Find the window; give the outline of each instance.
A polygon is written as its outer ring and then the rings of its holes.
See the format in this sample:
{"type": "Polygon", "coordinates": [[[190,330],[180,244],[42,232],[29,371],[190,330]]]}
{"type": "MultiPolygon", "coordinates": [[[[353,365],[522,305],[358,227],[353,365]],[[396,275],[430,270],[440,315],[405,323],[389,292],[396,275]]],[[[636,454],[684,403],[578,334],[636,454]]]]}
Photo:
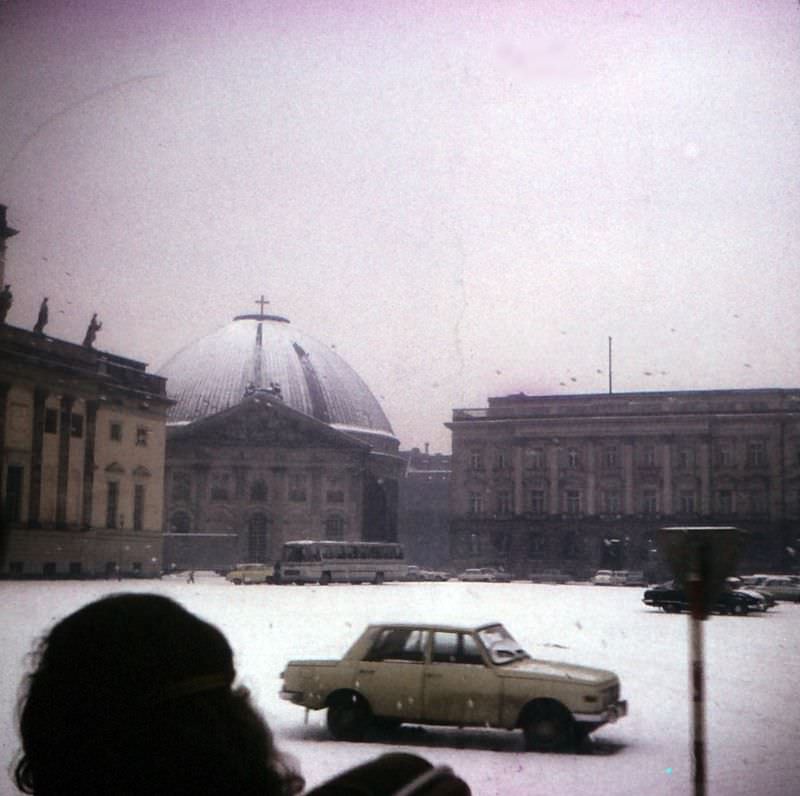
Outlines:
{"type": "Polygon", "coordinates": [[[147,446],[147,441],[149,430],[145,427],[140,426],[136,428],[136,433],[135,444],[138,446],[147,446]]]}
{"type": "Polygon", "coordinates": [[[733,494],[731,490],[721,490],[717,492],[717,509],[720,514],[730,514],[733,510],[733,494]]]}
{"type": "Polygon", "coordinates": [[[758,441],[752,441],[748,443],[747,454],[747,462],[749,466],[763,466],[766,462],[766,454],[765,443],[758,441]]]}
{"type": "Polygon", "coordinates": [[[572,515],[578,515],[581,511],[581,507],[580,492],[576,490],[567,490],[565,494],[565,513],[572,515]]]}
{"type": "Polygon", "coordinates": [[[540,515],[545,513],[545,494],[543,490],[532,490],[530,493],[530,510],[532,514],[540,515]]]}
{"type": "Polygon", "coordinates": [[[117,421],[112,421],[110,424],[109,435],[111,440],[118,442],[122,440],[122,424],[117,421]]]}
{"type": "Polygon", "coordinates": [[[757,490],[751,492],[749,496],[750,513],[756,515],[763,515],[767,513],[767,497],[765,491],[757,490]]]}
{"type": "Polygon", "coordinates": [[[496,455],[495,466],[496,464],[496,469],[504,469],[508,468],[509,464],[509,460],[508,453],[504,450],[499,450],[496,455]]]}
{"type": "Polygon", "coordinates": [[[604,449],[603,458],[605,467],[610,468],[616,468],[618,464],[618,452],[616,446],[608,446],[604,449]]]}
{"type": "Polygon", "coordinates": [[[681,491],[679,495],[679,511],[683,514],[691,514],[695,513],[695,495],[694,491],[690,491],[681,491]]]}
{"type": "Polygon", "coordinates": [[[480,654],[479,648],[473,638],[463,633],[445,632],[438,631],[434,633],[431,659],[433,663],[451,663],[477,665],[483,665],[484,662],[480,654]]]}
{"type": "Polygon", "coordinates": [[[228,501],[230,492],[230,475],[227,473],[216,473],[212,475],[210,500],[215,501],[228,501]]]}
{"type": "Polygon", "coordinates": [[[189,472],[177,471],[172,474],[172,488],[171,492],[172,500],[176,502],[189,502],[191,494],[191,478],[189,472]]]}
{"type": "Polygon", "coordinates": [[[496,509],[498,515],[506,516],[512,513],[512,495],[510,491],[506,490],[496,492],[496,509]]]}
{"type": "Polygon", "coordinates": [[[481,493],[477,492],[470,492],[469,497],[469,513],[473,515],[478,515],[483,513],[483,498],[481,493]]]}
{"type": "Polygon", "coordinates": [[[691,470],[694,466],[694,450],[691,448],[681,448],[678,457],[679,466],[681,470],[691,470]]]}
{"type": "Polygon", "coordinates": [[[483,458],[482,451],[475,449],[470,452],[470,468],[473,470],[483,470],[483,458]]]}
{"type": "Polygon", "coordinates": [[[609,490],[604,493],[604,503],[606,512],[610,514],[619,514],[621,511],[621,499],[619,491],[615,490],[609,490]]]}
{"type": "Polygon", "coordinates": [[[343,540],[344,536],[344,519],[341,515],[335,514],[327,517],[325,521],[325,538],[333,541],[343,540]]]}
{"type": "Polygon", "coordinates": [[[70,435],[75,438],[81,438],[83,435],[83,431],[84,419],[82,414],[70,413],[70,435]]]}
{"type": "Polygon", "coordinates": [[[106,516],[106,528],[117,528],[117,524],[119,497],[119,483],[114,481],[107,482],[106,516]]]}
{"type": "Polygon", "coordinates": [[[145,486],[141,484],[135,484],[134,489],[133,525],[133,530],[142,530],[144,521],[145,491],[145,486]]]}
{"type": "Polygon", "coordinates": [[[717,458],[719,466],[726,467],[731,467],[734,463],[733,448],[727,444],[719,446],[717,458]]]}
{"type": "Polygon", "coordinates": [[[657,494],[655,489],[647,489],[642,491],[642,513],[647,514],[657,514],[657,494]]]}
{"type": "Polygon", "coordinates": [[[306,483],[306,475],[301,473],[297,473],[290,476],[289,485],[289,500],[293,502],[305,502],[307,498],[306,483]]]}
{"type": "Polygon", "coordinates": [[[263,502],[267,501],[268,495],[267,485],[263,479],[256,479],[251,483],[250,490],[250,502],[263,502]]]}
{"type": "Polygon", "coordinates": [[[655,466],[656,462],[656,455],[655,446],[651,445],[646,445],[642,451],[642,458],[641,460],[643,465],[649,467],[655,466]]]}
{"type": "Polygon", "coordinates": [[[54,408],[49,408],[45,410],[45,416],[44,429],[45,433],[56,434],[58,429],[58,410],[54,408]]]}
{"type": "Polygon", "coordinates": [[[542,448],[529,448],[525,450],[525,465],[527,469],[531,469],[540,470],[544,468],[544,460],[545,462],[544,451],[542,448]]]}
{"type": "Polygon", "coordinates": [[[188,533],[191,527],[191,521],[189,515],[184,512],[177,512],[170,518],[169,529],[170,533],[188,533]]]}
{"type": "Polygon", "coordinates": [[[533,559],[539,559],[544,557],[545,549],[545,542],[543,534],[539,533],[533,533],[529,536],[528,545],[528,558],[533,559]]]}
{"type": "Polygon", "coordinates": [[[495,552],[500,553],[508,553],[510,546],[510,534],[506,531],[497,531],[492,534],[492,542],[495,552]]]}
{"type": "Polygon", "coordinates": [[[399,628],[387,628],[380,632],[365,660],[372,662],[378,662],[388,660],[398,660],[416,662],[423,662],[425,655],[425,646],[427,638],[427,631],[421,629],[399,628]]]}
{"type": "Polygon", "coordinates": [[[567,454],[567,466],[571,469],[575,469],[579,467],[579,454],[578,450],[574,448],[569,448],[567,454]]]}
{"type": "Polygon", "coordinates": [[[8,465],[6,472],[6,490],[4,510],[5,512],[5,519],[9,522],[19,522],[21,517],[23,478],[24,471],[22,466],[15,465],[8,465]]]}
{"type": "Polygon", "coordinates": [[[328,490],[326,494],[326,499],[328,503],[340,504],[344,503],[344,494],[343,490],[328,490]]]}

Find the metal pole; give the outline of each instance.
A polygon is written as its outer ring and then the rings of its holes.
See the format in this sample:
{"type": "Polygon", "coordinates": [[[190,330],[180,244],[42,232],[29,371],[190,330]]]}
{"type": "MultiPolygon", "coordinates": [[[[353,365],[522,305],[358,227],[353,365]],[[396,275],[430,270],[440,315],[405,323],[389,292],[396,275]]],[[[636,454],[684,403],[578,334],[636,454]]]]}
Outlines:
{"type": "Polygon", "coordinates": [[[608,388],[609,394],[612,394],[612,338],[610,335],[608,338],[608,388]]]}
{"type": "Polygon", "coordinates": [[[703,567],[700,558],[700,551],[695,548],[691,553],[691,567],[687,583],[690,602],[690,675],[692,695],[692,749],[694,792],[695,796],[706,796],[705,704],[703,632],[702,622],[705,618],[703,567]]]}

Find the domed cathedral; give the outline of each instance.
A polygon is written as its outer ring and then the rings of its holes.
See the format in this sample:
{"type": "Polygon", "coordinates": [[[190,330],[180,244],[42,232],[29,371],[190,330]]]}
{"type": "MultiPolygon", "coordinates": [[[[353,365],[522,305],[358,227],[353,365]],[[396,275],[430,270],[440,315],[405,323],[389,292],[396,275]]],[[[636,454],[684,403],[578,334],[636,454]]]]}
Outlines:
{"type": "Polygon", "coordinates": [[[398,453],[399,444],[379,403],[359,375],[332,349],[298,330],[285,317],[265,314],[262,296],[260,313],[237,316],[231,323],[185,347],[164,365],[159,374],[167,378],[167,393],[175,402],[167,419],[164,565],[176,569],[225,569],[239,562],[270,562],[279,559],[283,542],[302,539],[396,541],[398,483],[404,464],[398,453]]]}

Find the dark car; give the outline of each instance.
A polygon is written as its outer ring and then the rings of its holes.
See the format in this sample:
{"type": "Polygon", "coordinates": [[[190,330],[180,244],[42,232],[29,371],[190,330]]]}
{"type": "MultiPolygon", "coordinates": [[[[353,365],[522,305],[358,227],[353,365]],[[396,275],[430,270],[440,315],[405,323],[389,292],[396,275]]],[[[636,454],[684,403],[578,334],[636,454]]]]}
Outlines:
{"type": "MultiPolygon", "coordinates": [[[[720,593],[710,610],[715,613],[744,615],[752,611],[765,611],[767,606],[763,596],[752,593],[724,588],[720,593]]],[[[644,591],[643,602],[647,605],[660,608],[664,611],[676,613],[689,610],[689,600],[684,590],[673,583],[666,583],[644,591]]]]}

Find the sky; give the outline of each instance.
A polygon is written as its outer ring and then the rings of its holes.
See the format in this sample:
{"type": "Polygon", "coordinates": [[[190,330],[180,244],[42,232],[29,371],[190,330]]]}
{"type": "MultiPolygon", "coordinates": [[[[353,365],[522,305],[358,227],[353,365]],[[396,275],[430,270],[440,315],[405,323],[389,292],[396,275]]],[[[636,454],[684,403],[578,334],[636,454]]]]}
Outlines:
{"type": "Polygon", "coordinates": [[[154,372],[183,346],[250,311],[263,293],[271,310],[332,347],[363,377],[381,403],[402,445],[449,451],[447,423],[456,407],[483,407],[491,395],[601,393],[608,391],[608,337],[613,339],[613,391],[800,387],[800,4],[792,0],[545,2],[395,2],[208,0],[0,0],[0,198],[18,235],[7,241],[6,277],[15,297],[7,322],[31,329],[43,296],[50,297],[48,334],[80,343],[93,311],[103,323],[95,347],[148,362],[154,372]]]}

